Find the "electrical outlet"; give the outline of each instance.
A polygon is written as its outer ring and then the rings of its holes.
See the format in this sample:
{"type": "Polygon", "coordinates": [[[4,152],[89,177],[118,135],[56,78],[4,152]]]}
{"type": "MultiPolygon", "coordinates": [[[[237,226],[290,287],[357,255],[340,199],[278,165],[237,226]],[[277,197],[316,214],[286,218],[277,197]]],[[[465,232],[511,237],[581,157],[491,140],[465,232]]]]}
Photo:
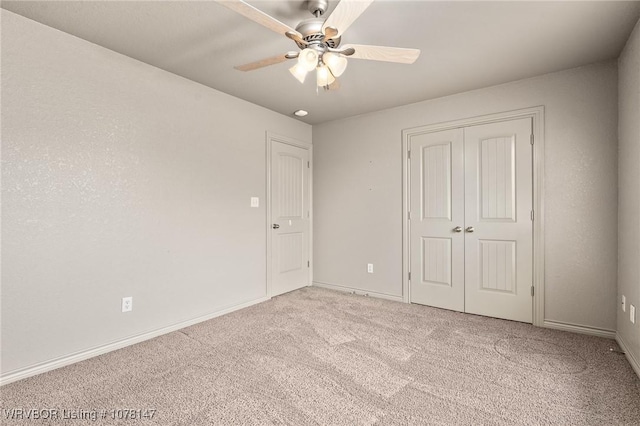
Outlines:
{"type": "Polygon", "coordinates": [[[623,312],[626,312],[626,299],[625,295],[622,295],[621,298],[621,307],[623,312]]]}
{"type": "Polygon", "coordinates": [[[250,206],[253,208],[258,208],[259,206],[259,197],[251,197],[250,202],[250,206]]]}
{"type": "Polygon", "coordinates": [[[373,264],[369,263],[368,265],[367,263],[367,272],[369,273],[373,273],[373,264]]]}
{"type": "Polygon", "coordinates": [[[122,312],[128,312],[132,311],[132,306],[133,298],[131,297],[126,297],[122,298],[122,312]]]}
{"type": "Polygon", "coordinates": [[[630,313],[630,319],[631,323],[635,324],[635,306],[632,304],[629,305],[630,309],[629,311],[630,313]]]}

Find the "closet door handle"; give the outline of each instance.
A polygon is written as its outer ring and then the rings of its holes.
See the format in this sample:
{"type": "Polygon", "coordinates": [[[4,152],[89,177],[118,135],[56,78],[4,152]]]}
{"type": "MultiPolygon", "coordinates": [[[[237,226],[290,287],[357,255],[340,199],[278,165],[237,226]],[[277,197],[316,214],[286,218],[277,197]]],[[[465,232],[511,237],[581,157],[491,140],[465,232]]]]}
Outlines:
{"type": "Polygon", "coordinates": [[[470,226],[466,228],[466,232],[471,233],[473,233],[475,229],[474,228],[473,226],[470,226]]]}
{"type": "Polygon", "coordinates": [[[460,226],[455,226],[457,227],[453,228],[453,232],[459,233],[462,232],[463,228],[460,226]]]}
{"type": "Polygon", "coordinates": [[[279,229],[280,227],[280,225],[278,224],[273,224],[272,227],[274,229],[279,229]]]}

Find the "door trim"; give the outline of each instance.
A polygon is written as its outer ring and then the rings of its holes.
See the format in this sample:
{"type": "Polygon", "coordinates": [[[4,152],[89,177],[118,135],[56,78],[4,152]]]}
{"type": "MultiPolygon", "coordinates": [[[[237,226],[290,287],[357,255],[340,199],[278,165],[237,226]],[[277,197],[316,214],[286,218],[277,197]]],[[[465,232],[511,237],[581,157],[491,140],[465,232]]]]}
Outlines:
{"type": "Polygon", "coordinates": [[[266,297],[272,298],[272,271],[271,267],[272,257],[272,239],[271,226],[272,222],[271,211],[271,163],[272,143],[277,142],[308,150],[309,154],[309,179],[308,183],[309,187],[309,245],[308,249],[310,265],[308,269],[308,277],[307,286],[312,285],[313,279],[313,174],[313,147],[311,143],[298,140],[266,131],[266,198],[265,196],[266,221],[266,297]]]}
{"type": "Polygon", "coordinates": [[[440,131],[520,118],[531,118],[534,137],[533,152],[533,208],[534,212],[533,231],[533,284],[535,291],[533,299],[532,310],[533,325],[544,327],[544,291],[545,287],[544,274],[544,248],[545,244],[544,239],[544,106],[533,107],[473,117],[457,120],[404,129],[402,133],[403,203],[402,209],[403,213],[402,230],[403,239],[402,268],[402,298],[405,303],[410,303],[410,287],[409,282],[410,260],[409,209],[410,167],[408,156],[408,148],[411,138],[418,135],[440,131]]]}

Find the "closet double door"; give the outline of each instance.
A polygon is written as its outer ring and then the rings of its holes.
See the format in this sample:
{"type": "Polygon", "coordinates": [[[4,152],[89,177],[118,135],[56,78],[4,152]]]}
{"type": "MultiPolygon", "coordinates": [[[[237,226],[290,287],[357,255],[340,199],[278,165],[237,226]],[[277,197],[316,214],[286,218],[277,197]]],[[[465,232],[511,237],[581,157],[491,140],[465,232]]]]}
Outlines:
{"type": "Polygon", "coordinates": [[[409,209],[410,261],[410,302],[464,312],[532,323],[533,216],[532,207],[532,122],[530,117],[416,135],[412,135],[409,145],[410,155],[409,209]]]}

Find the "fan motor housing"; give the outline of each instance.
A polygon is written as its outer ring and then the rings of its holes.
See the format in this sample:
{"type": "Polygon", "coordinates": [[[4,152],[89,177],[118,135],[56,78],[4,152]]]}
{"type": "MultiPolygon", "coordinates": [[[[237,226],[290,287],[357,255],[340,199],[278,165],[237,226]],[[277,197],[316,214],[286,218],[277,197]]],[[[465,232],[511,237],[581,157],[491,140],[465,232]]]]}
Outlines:
{"type": "MultiPolygon", "coordinates": [[[[310,44],[322,44],[325,36],[321,30],[325,20],[320,18],[312,18],[300,22],[295,29],[300,33],[305,41],[310,44]]],[[[339,46],[341,38],[339,36],[333,38],[324,40],[324,44],[329,48],[336,48],[339,46]]],[[[298,46],[303,50],[306,46],[304,44],[296,42],[298,46]]]]}

